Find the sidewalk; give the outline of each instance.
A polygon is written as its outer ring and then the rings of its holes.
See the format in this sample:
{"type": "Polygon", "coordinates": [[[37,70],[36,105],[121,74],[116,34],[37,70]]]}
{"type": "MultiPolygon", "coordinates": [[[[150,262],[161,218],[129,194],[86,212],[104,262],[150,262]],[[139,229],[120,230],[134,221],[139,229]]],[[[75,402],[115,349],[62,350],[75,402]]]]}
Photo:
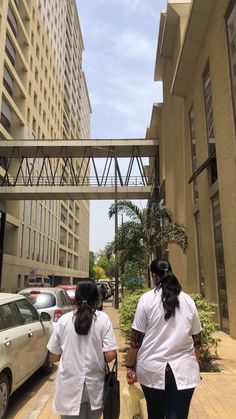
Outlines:
{"type": "MultiPolygon", "coordinates": [[[[236,341],[231,338],[223,332],[219,332],[218,334],[222,341],[219,345],[218,353],[221,358],[219,362],[222,372],[218,373],[202,373],[202,384],[196,390],[191,405],[189,419],[207,419],[211,418],[224,419],[232,419],[236,417],[236,341]]],[[[119,378],[121,386],[121,393],[126,384],[125,378],[126,370],[124,366],[125,362],[125,353],[121,351],[126,347],[125,342],[119,331],[119,324],[118,311],[113,308],[110,303],[105,303],[104,307],[112,322],[116,336],[119,349],[118,359],[119,361],[119,378]]],[[[59,417],[51,413],[52,405],[52,393],[38,416],[36,414],[34,418],[45,419],[58,419],[59,417]]],[[[121,412],[120,419],[126,419],[123,404],[121,398],[121,412]]],[[[143,411],[146,412],[145,402],[143,402],[143,411]]],[[[145,412],[144,419],[148,419],[145,412]]],[[[55,379],[54,374],[51,378],[55,379]]]]}

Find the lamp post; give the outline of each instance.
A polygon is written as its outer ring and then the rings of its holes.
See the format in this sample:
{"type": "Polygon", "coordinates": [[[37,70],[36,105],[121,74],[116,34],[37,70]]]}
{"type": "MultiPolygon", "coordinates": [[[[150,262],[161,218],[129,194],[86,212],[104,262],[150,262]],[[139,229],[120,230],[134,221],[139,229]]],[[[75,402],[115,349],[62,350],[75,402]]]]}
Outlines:
{"type": "MultiPolygon", "coordinates": [[[[115,293],[115,309],[119,309],[119,279],[118,262],[118,258],[117,243],[115,246],[115,293]]],[[[118,198],[117,179],[117,158],[115,154],[114,156],[114,160],[115,180],[115,237],[117,237],[118,231],[118,217],[117,204],[118,198]]]]}
{"type": "MultiPolygon", "coordinates": [[[[115,186],[114,190],[115,198],[115,237],[117,237],[118,231],[118,213],[117,209],[118,193],[118,185],[117,180],[118,182],[117,173],[117,158],[115,150],[107,149],[106,148],[97,146],[98,147],[94,147],[98,149],[104,150],[110,153],[113,153],[114,159],[114,172],[115,186]]],[[[114,305],[115,309],[119,309],[119,278],[118,259],[118,255],[117,246],[115,246],[115,292],[114,305]]]]}

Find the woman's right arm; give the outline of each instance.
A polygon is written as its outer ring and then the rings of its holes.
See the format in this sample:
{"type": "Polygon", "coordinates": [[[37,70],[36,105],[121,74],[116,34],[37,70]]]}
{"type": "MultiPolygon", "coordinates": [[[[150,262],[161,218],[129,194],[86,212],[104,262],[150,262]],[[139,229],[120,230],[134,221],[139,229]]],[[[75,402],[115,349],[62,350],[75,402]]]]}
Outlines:
{"type": "Polygon", "coordinates": [[[198,363],[200,358],[201,342],[201,332],[195,335],[192,335],[192,336],[194,343],[195,353],[198,363]]]}

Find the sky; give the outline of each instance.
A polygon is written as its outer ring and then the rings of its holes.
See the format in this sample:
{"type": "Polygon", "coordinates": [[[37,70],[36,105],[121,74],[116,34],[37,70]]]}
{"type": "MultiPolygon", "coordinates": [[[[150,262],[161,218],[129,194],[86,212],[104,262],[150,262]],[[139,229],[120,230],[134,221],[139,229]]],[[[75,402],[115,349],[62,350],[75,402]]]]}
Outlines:
{"type": "MultiPolygon", "coordinates": [[[[91,138],[144,138],[150,122],[153,103],[162,101],[162,87],[160,82],[154,82],[154,73],[160,13],[166,6],[168,0],[77,0],[78,9],[85,50],[83,56],[83,67],[86,77],[92,109],[91,124],[91,138]]],[[[113,201],[90,201],[90,250],[96,253],[104,249],[105,245],[114,238],[114,220],[108,220],[108,209],[113,201]]],[[[145,208],[146,201],[135,201],[140,206],[145,208]]]]}

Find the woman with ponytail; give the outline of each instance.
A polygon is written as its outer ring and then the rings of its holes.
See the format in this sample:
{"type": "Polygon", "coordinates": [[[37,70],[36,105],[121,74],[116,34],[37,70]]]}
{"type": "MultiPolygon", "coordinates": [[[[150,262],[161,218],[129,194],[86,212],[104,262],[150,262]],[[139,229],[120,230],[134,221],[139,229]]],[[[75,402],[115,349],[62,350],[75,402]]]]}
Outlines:
{"type": "Polygon", "coordinates": [[[148,414],[148,419],[187,419],[191,400],[195,387],[200,384],[199,360],[201,341],[201,327],[196,307],[192,298],[182,291],[180,283],[173,273],[168,261],[154,259],[150,266],[154,289],[142,295],[138,304],[132,328],[131,343],[127,361],[127,380],[130,385],[139,380],[146,399],[148,414]]]}
{"type": "Polygon", "coordinates": [[[54,412],[60,415],[62,419],[99,419],[102,414],[104,380],[105,376],[105,361],[110,362],[116,358],[117,354],[117,347],[113,329],[110,321],[107,315],[103,312],[97,310],[99,298],[96,284],[90,280],[78,282],[75,295],[76,308],[74,312],[69,312],[61,317],[55,327],[48,344],[48,348],[51,353],[54,362],[60,361],[57,373],[55,397],[54,402],[54,412]]]}

